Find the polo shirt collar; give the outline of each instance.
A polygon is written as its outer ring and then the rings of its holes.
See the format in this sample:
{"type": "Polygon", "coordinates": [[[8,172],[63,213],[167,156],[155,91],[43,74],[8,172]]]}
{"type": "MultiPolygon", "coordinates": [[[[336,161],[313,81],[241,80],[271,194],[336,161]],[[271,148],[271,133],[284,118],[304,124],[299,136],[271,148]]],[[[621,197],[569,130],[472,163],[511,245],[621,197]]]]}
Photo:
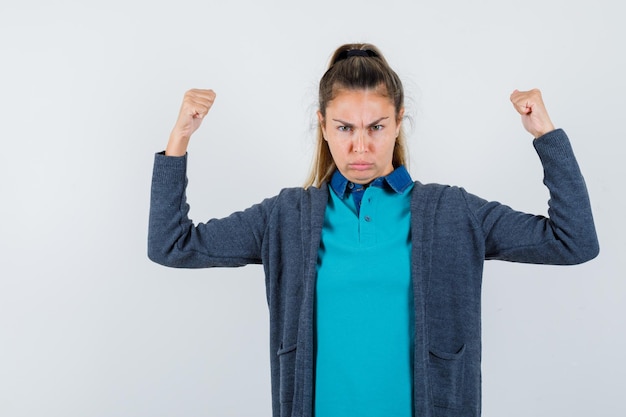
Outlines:
{"type": "MultiPolygon", "coordinates": [[[[414,182],[403,164],[395,169],[391,173],[386,176],[377,178],[368,185],[364,186],[376,186],[382,188],[386,183],[394,192],[401,194],[414,182]]],[[[336,169],[330,181],[330,186],[336,194],[342,198],[344,198],[346,193],[351,191],[356,188],[365,188],[361,185],[352,183],[341,174],[339,170],[336,169]]]]}

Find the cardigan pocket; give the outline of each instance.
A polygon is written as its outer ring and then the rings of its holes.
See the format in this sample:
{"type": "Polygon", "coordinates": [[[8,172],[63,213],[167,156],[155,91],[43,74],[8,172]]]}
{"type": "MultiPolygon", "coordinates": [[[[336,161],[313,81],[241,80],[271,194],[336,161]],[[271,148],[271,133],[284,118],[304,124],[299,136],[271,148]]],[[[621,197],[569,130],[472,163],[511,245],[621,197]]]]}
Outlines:
{"type": "Polygon", "coordinates": [[[458,409],[463,405],[464,365],[465,344],[455,353],[440,352],[431,349],[429,352],[429,367],[431,383],[431,390],[434,406],[438,407],[452,409],[458,409]]]}
{"type": "Polygon", "coordinates": [[[280,403],[290,403],[293,401],[295,377],[295,364],[297,343],[286,347],[281,346],[277,353],[279,360],[279,365],[280,369],[279,373],[280,381],[279,395],[280,403]]]}

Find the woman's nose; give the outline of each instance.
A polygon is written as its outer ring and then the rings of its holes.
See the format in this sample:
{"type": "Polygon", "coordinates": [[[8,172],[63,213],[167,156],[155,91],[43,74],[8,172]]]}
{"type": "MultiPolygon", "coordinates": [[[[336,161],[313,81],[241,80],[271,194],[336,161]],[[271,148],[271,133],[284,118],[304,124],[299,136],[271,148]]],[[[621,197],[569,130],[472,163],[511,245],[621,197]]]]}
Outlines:
{"type": "Polygon", "coordinates": [[[355,138],[353,146],[353,152],[357,153],[361,153],[366,151],[366,140],[364,132],[360,131],[355,135],[355,138]]]}

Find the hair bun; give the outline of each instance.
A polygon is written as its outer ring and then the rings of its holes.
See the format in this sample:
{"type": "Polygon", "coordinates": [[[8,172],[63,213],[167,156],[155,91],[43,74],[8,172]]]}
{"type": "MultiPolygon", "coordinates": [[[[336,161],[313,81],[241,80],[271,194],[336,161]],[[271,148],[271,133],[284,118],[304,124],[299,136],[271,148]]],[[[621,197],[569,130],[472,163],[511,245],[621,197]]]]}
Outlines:
{"type": "Polygon", "coordinates": [[[378,54],[376,52],[369,49],[351,49],[340,52],[337,56],[335,63],[351,57],[357,57],[355,56],[366,57],[378,57],[378,54]]]}

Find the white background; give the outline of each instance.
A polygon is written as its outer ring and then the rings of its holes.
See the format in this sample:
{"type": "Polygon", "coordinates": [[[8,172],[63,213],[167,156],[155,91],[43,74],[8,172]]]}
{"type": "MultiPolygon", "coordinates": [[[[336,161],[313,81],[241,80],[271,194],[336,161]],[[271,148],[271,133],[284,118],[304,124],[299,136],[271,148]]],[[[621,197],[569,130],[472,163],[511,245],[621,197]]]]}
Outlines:
{"type": "Polygon", "coordinates": [[[462,185],[473,193],[531,212],[545,214],[547,197],[537,156],[507,97],[513,89],[541,88],[554,123],[568,132],[589,186],[601,247],[600,257],[586,264],[567,268],[487,262],[483,289],[483,416],[624,416],[626,259],[624,177],[626,34],[617,1],[381,1],[202,1],[150,2],[20,1],[3,0],[0,6],[0,54],[0,413],[1,417],[226,416],[270,415],[268,327],[262,268],[174,270],[151,263],[145,255],[152,155],[164,148],[184,91],[193,87],[213,88],[219,94],[215,106],[191,144],[188,194],[195,222],[225,215],[275,194],[283,187],[303,184],[313,147],[316,87],[334,48],[348,41],[369,41],[379,46],[406,84],[412,176],[421,181],[462,185]]]}

